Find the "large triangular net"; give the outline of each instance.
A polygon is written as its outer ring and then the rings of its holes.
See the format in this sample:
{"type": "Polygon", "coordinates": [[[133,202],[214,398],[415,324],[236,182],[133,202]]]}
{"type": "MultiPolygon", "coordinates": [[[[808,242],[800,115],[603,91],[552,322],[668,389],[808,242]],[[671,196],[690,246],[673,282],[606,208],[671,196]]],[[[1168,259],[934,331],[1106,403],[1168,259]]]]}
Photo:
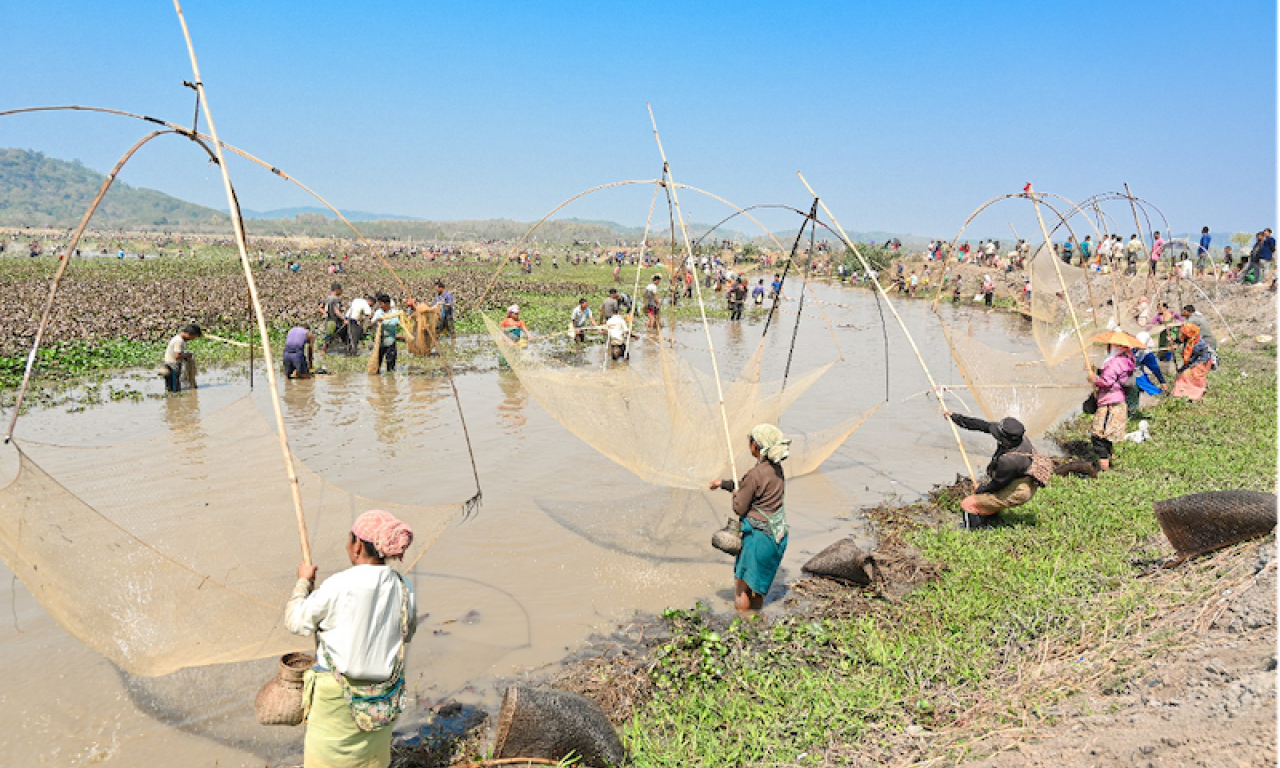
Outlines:
{"type": "MultiPolygon", "coordinates": [[[[125,445],[69,447],[24,440],[18,446],[18,471],[13,481],[0,491],[0,555],[52,617],[73,635],[133,675],[154,676],[193,666],[252,659],[310,647],[311,640],[289,634],[282,625],[283,607],[294,582],[294,566],[300,559],[299,537],[277,436],[247,395],[208,416],[173,425],[162,435],[125,445]]],[[[372,506],[387,509],[414,527],[416,544],[408,554],[416,559],[461,508],[460,504],[428,506],[387,503],[349,493],[296,463],[309,535],[312,542],[343,542],[355,517],[372,506]]]]}
{"type": "Polygon", "coordinates": [[[966,332],[942,323],[942,327],[956,364],[967,384],[969,392],[987,420],[991,421],[1010,416],[1022,421],[1029,435],[1040,435],[1082,402],[1091,390],[1079,358],[1078,343],[1075,357],[1052,366],[1036,352],[1017,353],[1001,351],[979,341],[966,332]]]}
{"type": "MultiPolygon", "coordinates": [[[[704,489],[708,479],[728,477],[730,468],[725,433],[715,381],[659,341],[645,347],[645,353],[633,355],[629,363],[570,367],[539,354],[533,346],[513,341],[487,316],[485,322],[501,355],[542,408],[582,440],[647,483],[675,488],[704,489]]],[[[783,381],[761,382],[760,373],[763,349],[758,348],[737,380],[724,385],[724,402],[739,472],[752,464],[746,438],[751,428],[760,422],[779,423],[784,412],[830,368],[832,363],[783,381]]],[[[793,441],[785,468],[789,478],[815,471],[873,412],[874,408],[812,434],[786,433],[793,441]]]]}

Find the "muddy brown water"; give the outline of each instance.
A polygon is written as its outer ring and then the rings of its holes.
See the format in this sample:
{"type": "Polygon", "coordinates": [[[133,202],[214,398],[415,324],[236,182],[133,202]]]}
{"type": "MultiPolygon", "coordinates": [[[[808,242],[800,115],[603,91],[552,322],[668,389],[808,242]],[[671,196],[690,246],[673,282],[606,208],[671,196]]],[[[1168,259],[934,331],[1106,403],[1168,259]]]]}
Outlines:
{"type": "MultiPolygon", "coordinates": [[[[457,377],[484,489],[484,507],[474,519],[453,523],[413,572],[424,622],[408,656],[409,686],[416,699],[398,727],[412,731],[428,706],[448,698],[493,707],[507,682],[538,674],[591,637],[637,614],[701,602],[729,611],[732,561],[709,548],[709,536],[729,514],[728,493],[675,491],[646,485],[575,437],[536,404],[512,373],[494,368],[457,377]],[[662,536],[617,535],[621,528],[640,534],[661,526],[662,536]]],[[[252,696],[273,671],[273,659],[186,670],[155,680],[128,676],[61,629],[5,568],[0,583],[0,693],[0,751],[6,765],[81,766],[188,765],[253,766],[282,763],[299,756],[302,729],[258,727],[252,716],[252,696]]],[[[792,361],[792,376],[820,365],[845,357],[783,417],[783,430],[813,431],[884,401],[888,369],[890,401],[814,474],[788,481],[790,545],[769,602],[777,600],[807,558],[838,538],[853,534],[871,544],[871,531],[855,510],[890,499],[911,500],[965,468],[932,397],[911,397],[929,388],[914,355],[886,310],[884,327],[871,292],[817,285],[832,332],[811,298],[806,303],[792,361]]],[[[393,376],[331,375],[284,385],[283,404],[294,450],[309,467],[344,488],[385,501],[441,503],[469,497],[473,486],[454,403],[443,380],[413,373],[412,363],[393,376]]],[[[68,445],[105,445],[136,440],[197,419],[246,393],[244,370],[206,373],[200,390],[175,398],[109,403],[76,413],[50,409],[23,416],[17,434],[68,445]]],[[[940,310],[952,322],[968,322],[978,338],[1009,350],[1030,348],[1029,328],[1017,317],[947,303],[940,310]]],[[[896,304],[939,383],[961,383],[935,318],[920,301],[896,304]]],[[[761,338],[762,316],[736,324],[715,323],[711,330],[723,373],[740,370],[761,338]]],[[[781,377],[791,343],[796,303],[787,302],[766,339],[765,380],[781,377]]],[[[677,345],[696,366],[710,370],[702,327],[684,322],[676,330],[677,345]]],[[[343,567],[342,541],[311,542],[321,573],[343,567]]],[[[970,434],[965,443],[979,472],[991,450],[990,439],[970,434]]],[[[138,389],[160,391],[160,380],[140,371],[125,380],[138,389]]],[[[0,448],[0,484],[14,473],[12,449],[0,448]]],[[[604,348],[595,345],[572,359],[599,366],[604,348]]],[[[264,410],[269,404],[261,370],[254,396],[264,410]]]]}

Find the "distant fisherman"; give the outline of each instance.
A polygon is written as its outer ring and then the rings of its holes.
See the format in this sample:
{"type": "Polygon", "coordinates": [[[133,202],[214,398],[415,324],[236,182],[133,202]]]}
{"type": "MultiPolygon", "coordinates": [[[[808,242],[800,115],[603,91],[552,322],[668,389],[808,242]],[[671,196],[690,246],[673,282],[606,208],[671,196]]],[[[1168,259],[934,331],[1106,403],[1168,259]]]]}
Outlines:
{"type": "Polygon", "coordinates": [[[456,339],[456,334],[454,326],[454,297],[451,291],[447,290],[442,280],[437,280],[435,284],[436,296],[436,304],[440,311],[436,331],[438,337],[447,332],[451,338],[456,339]]]}
{"type": "Polygon", "coordinates": [[[986,526],[1001,512],[1024,504],[1031,499],[1039,488],[1047,484],[1052,474],[1052,465],[1045,457],[1038,457],[1031,442],[1025,438],[1025,427],[1019,420],[1009,417],[991,422],[944,410],[944,415],[961,428],[990,434],[998,443],[986,471],[989,478],[961,502],[967,528],[981,528],[986,526]]]}
{"type": "Polygon", "coordinates": [[[183,379],[184,367],[188,368],[186,377],[192,389],[196,387],[191,369],[194,365],[192,353],[186,351],[186,342],[202,336],[202,331],[199,325],[192,323],[183,328],[180,333],[171,338],[166,348],[164,359],[164,366],[168,371],[165,377],[166,391],[173,392],[181,392],[181,384],[183,379]]]}
{"type": "Polygon", "coordinates": [[[391,300],[389,294],[381,293],[376,296],[379,308],[375,312],[372,318],[372,322],[381,324],[381,331],[380,338],[374,341],[379,344],[378,353],[378,367],[380,371],[385,363],[385,370],[389,373],[395,370],[397,359],[397,352],[396,343],[400,330],[399,312],[393,313],[391,307],[391,300]]]}
{"type": "Polygon", "coordinates": [[[314,355],[315,334],[305,327],[295,326],[287,334],[283,351],[283,368],[286,378],[310,378],[314,355]]]}
{"type": "Polygon", "coordinates": [[[336,282],[331,285],[331,292],[323,301],[323,309],[325,317],[323,352],[327,354],[330,343],[341,327],[345,326],[345,319],[343,315],[341,304],[342,286],[336,282]]]}

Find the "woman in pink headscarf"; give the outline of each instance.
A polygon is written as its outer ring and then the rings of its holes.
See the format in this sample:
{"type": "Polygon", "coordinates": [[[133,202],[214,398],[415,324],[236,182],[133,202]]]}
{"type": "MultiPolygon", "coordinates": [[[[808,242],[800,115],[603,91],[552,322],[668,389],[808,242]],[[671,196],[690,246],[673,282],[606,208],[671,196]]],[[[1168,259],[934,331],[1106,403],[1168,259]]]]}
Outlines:
{"type": "Polygon", "coordinates": [[[316,665],[306,673],[303,698],[307,716],[303,765],[327,768],[384,768],[390,764],[391,726],[403,708],[405,648],[416,630],[416,603],[410,582],[386,564],[388,559],[400,560],[414,537],[410,528],[386,511],[369,510],[357,518],[349,534],[345,550],[352,567],[334,574],[315,589],[316,566],[299,565],[297,582],[285,610],[285,626],[295,634],[316,636],[316,665]]]}

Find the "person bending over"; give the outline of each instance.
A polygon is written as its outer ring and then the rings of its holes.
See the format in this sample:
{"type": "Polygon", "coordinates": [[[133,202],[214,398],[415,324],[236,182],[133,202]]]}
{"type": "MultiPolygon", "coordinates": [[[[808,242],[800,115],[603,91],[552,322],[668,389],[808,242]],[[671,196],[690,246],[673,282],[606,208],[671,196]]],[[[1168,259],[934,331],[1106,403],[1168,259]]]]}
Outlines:
{"type": "Polygon", "coordinates": [[[944,415],[961,428],[990,434],[998,443],[986,470],[988,479],[961,502],[967,528],[982,528],[990,524],[999,513],[1024,504],[1032,498],[1038,489],[1046,485],[1052,473],[1052,463],[1045,457],[1038,457],[1030,440],[1025,437],[1025,427],[1018,419],[1007,417],[997,422],[990,422],[945,410],[944,415]]]}

